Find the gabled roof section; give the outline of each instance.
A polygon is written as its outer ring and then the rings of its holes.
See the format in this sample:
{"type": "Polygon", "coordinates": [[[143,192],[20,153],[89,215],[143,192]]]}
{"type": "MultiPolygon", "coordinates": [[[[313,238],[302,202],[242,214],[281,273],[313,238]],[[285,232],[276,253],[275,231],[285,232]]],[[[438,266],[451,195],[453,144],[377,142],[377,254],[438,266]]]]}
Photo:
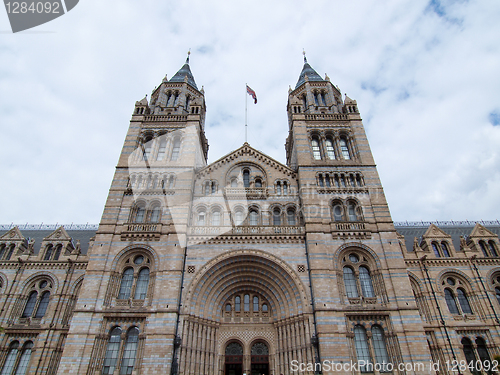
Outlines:
{"type": "Polygon", "coordinates": [[[295,88],[296,89],[306,81],[306,74],[307,76],[307,80],[310,81],[324,81],[318,73],[309,65],[305,56],[304,57],[304,65],[298,81],[295,88]]]}
{"type": "Polygon", "coordinates": [[[294,178],[296,174],[295,171],[283,164],[270,157],[258,150],[252,147],[246,142],[240,147],[205,167],[198,172],[198,175],[201,176],[208,174],[216,170],[223,165],[230,163],[243,156],[253,156],[255,163],[262,164],[266,164],[281,172],[286,174],[294,178]]]}
{"type": "Polygon", "coordinates": [[[451,238],[451,236],[447,233],[442,230],[435,225],[433,224],[431,224],[423,236],[425,238],[451,238]]]}
{"type": "Polygon", "coordinates": [[[11,229],[7,232],[1,236],[0,235],[0,240],[8,240],[12,241],[17,240],[25,240],[25,239],[17,225],[15,227],[11,229]]]}
{"type": "Polygon", "coordinates": [[[470,235],[470,237],[497,237],[497,235],[489,230],[479,223],[476,223],[476,224],[472,231],[470,235]]]}
{"type": "Polygon", "coordinates": [[[67,240],[67,241],[71,240],[71,238],[68,234],[63,226],[61,226],[42,240],[44,241],[51,241],[55,240],[62,241],[67,240]]]}
{"type": "Polygon", "coordinates": [[[185,82],[187,78],[187,83],[191,86],[197,90],[198,90],[197,86],[195,82],[194,77],[190,69],[189,62],[189,54],[188,56],[185,63],[181,69],[168,81],[171,82],[185,82]]]}

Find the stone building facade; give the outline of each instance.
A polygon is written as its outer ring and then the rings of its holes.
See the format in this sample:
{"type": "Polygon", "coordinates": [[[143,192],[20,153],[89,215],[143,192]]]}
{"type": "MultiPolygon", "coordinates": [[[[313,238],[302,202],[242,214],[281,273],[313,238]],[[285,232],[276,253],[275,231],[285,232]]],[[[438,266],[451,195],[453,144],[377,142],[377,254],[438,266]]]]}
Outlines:
{"type": "Polygon", "coordinates": [[[499,225],[455,225],[448,229],[393,224],[356,101],[342,95],[326,75],[323,80],[306,61],[295,88],[288,91],[288,133],[285,165],[246,144],[208,165],[208,143],[204,132],[206,107],[203,88],[198,89],[188,61],[170,80],[166,76],[150,97],[136,103],[99,227],[85,231],[60,227],[44,233],[12,227],[0,238],[0,319],[4,329],[0,343],[0,374],[130,374],[237,375],[244,374],[383,373],[406,374],[451,373],[445,361],[489,360],[499,353],[500,263],[499,225]],[[440,369],[428,367],[439,361],[440,369]]]}

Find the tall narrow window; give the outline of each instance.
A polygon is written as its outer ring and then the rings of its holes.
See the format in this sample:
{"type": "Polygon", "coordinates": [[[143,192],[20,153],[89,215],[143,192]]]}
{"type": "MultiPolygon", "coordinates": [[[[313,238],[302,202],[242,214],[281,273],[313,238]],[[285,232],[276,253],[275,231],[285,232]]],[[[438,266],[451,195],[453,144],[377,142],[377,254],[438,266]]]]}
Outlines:
{"type": "Polygon", "coordinates": [[[450,252],[449,254],[448,246],[446,242],[442,241],[441,244],[441,248],[445,257],[450,257],[450,252]]]}
{"type": "Polygon", "coordinates": [[[327,155],[330,160],[335,160],[335,156],[333,142],[330,138],[327,138],[326,141],[326,147],[327,155]]]}
{"type": "Polygon", "coordinates": [[[10,345],[8,354],[1,372],[0,374],[3,375],[11,375],[14,369],[18,353],[19,343],[18,341],[13,341],[10,345]]]}
{"type": "Polygon", "coordinates": [[[57,244],[54,255],[53,260],[58,260],[60,256],[62,249],[62,245],[59,244],[58,246],[57,244]]]}
{"type": "Polygon", "coordinates": [[[50,260],[52,256],[53,250],[53,245],[49,244],[50,245],[47,245],[45,254],[44,259],[45,260],[50,260]]]}
{"type": "Polygon", "coordinates": [[[288,195],[288,185],[286,181],[284,182],[283,183],[283,195],[288,195]]]}
{"type": "Polygon", "coordinates": [[[279,208],[275,208],[273,211],[273,224],[274,226],[278,226],[281,225],[281,212],[279,208]]]}
{"type": "Polygon", "coordinates": [[[356,206],[354,202],[349,202],[348,205],[348,211],[349,221],[357,221],[356,208],[356,206]]]}
{"type": "Polygon", "coordinates": [[[174,186],[174,178],[175,177],[171,176],[169,178],[169,189],[172,189],[174,186]]]}
{"type": "Polygon", "coordinates": [[[318,177],[319,186],[322,187],[324,187],[324,183],[323,176],[321,173],[318,177]]]}
{"type": "Polygon", "coordinates": [[[36,303],[38,295],[37,291],[32,291],[29,296],[22,315],[22,318],[27,318],[32,316],[36,303]]]}
{"type": "Polygon", "coordinates": [[[49,302],[50,297],[50,293],[49,291],[45,291],[42,295],[36,312],[35,317],[36,318],[41,318],[45,315],[49,302]]]}
{"type": "Polygon", "coordinates": [[[476,358],[472,345],[471,341],[467,338],[463,337],[465,338],[462,338],[461,343],[463,346],[463,350],[467,363],[473,362],[471,363],[475,364],[476,362],[476,358]]]}
{"type": "Polygon", "coordinates": [[[136,213],[135,218],[135,222],[138,223],[142,223],[144,222],[145,214],[145,207],[138,207],[136,213]]]}
{"type": "Polygon", "coordinates": [[[146,299],[149,282],[149,270],[148,268],[144,268],[139,272],[138,276],[137,283],[135,291],[134,299],[142,300],[146,299]]]}
{"type": "Polygon", "coordinates": [[[315,160],[321,160],[321,155],[318,137],[314,136],[311,141],[313,156],[315,160]]]}
{"type": "Polygon", "coordinates": [[[358,297],[358,293],[353,269],[349,267],[344,267],[343,270],[344,282],[346,293],[348,298],[356,298],[358,297]]]}
{"type": "Polygon", "coordinates": [[[0,244],[0,260],[2,259],[5,252],[6,246],[5,244],[0,244]]]}
{"type": "Polygon", "coordinates": [[[216,194],[216,184],[213,180],[211,183],[211,194],[216,194]]]}
{"type": "Polygon", "coordinates": [[[462,288],[458,288],[457,291],[457,297],[460,304],[461,309],[464,314],[472,314],[472,311],[465,292],[462,288]]]}
{"type": "Polygon", "coordinates": [[[245,189],[250,187],[250,174],[249,170],[245,169],[243,172],[243,181],[245,189]]]}
{"type": "MultiPolygon", "coordinates": [[[[387,350],[383,331],[380,326],[374,325],[371,330],[372,334],[372,342],[375,355],[375,362],[381,364],[389,364],[389,358],[387,350]]],[[[382,366],[382,372],[388,372],[388,368],[386,366],[382,366]]]]}
{"type": "Polygon", "coordinates": [[[325,176],[325,186],[327,187],[331,187],[330,176],[331,175],[327,174],[325,176]]]}
{"type": "Polygon", "coordinates": [[[221,222],[221,214],[219,210],[217,209],[212,212],[212,225],[215,226],[220,226],[221,222]]]}
{"type": "Polygon", "coordinates": [[[482,252],[485,257],[489,257],[488,250],[487,252],[486,246],[484,241],[479,241],[479,244],[482,252]]]}
{"type": "Polygon", "coordinates": [[[438,246],[435,242],[432,242],[431,245],[433,249],[433,251],[436,257],[441,257],[441,255],[439,251],[438,246]]]}
{"type": "Polygon", "coordinates": [[[343,206],[339,203],[335,203],[333,206],[333,210],[334,220],[337,221],[342,221],[343,219],[343,206]]]}
{"type": "Polygon", "coordinates": [[[295,210],[291,208],[287,210],[287,219],[288,225],[292,225],[292,226],[296,225],[296,223],[295,210]]]}
{"type": "Polygon", "coordinates": [[[158,223],[160,218],[160,214],[161,210],[159,206],[155,206],[152,211],[151,214],[151,222],[154,223],[158,223]]]}
{"type": "Polygon", "coordinates": [[[449,289],[447,288],[444,290],[445,294],[445,298],[449,311],[453,314],[459,314],[458,308],[452,291],[449,289]]]}
{"type": "Polygon", "coordinates": [[[368,298],[375,297],[373,286],[371,278],[369,271],[366,267],[362,266],[360,267],[359,268],[359,276],[361,289],[363,296],[368,298]]]}
{"type": "Polygon", "coordinates": [[[257,188],[261,188],[262,186],[262,180],[259,178],[255,180],[255,187],[257,188]]]}
{"type": "Polygon", "coordinates": [[[249,311],[250,309],[250,296],[247,294],[245,294],[244,297],[244,311],[249,311]]]}
{"type": "Polygon", "coordinates": [[[321,92],[321,97],[323,106],[324,106],[328,105],[326,104],[326,100],[325,93],[323,92],[321,92]]]}
{"type": "Polygon", "coordinates": [[[477,352],[481,361],[483,364],[487,364],[491,363],[491,359],[487,349],[485,340],[483,338],[479,337],[475,340],[475,341],[477,349],[477,352]]]}
{"type": "Polygon", "coordinates": [[[256,296],[254,296],[253,299],[253,310],[254,312],[258,312],[259,310],[259,298],[256,296]]]}
{"type": "Polygon", "coordinates": [[[250,225],[254,226],[258,225],[258,213],[255,209],[251,209],[249,214],[250,218],[250,225]]]}
{"type": "Polygon", "coordinates": [[[211,182],[207,181],[205,183],[205,195],[210,195],[210,183],[211,182]]]}
{"type": "Polygon", "coordinates": [[[15,249],[15,245],[13,244],[11,244],[9,248],[9,250],[6,256],[5,260],[10,260],[13,254],[15,249]]]}
{"type": "Polygon", "coordinates": [[[173,161],[177,161],[179,157],[180,149],[181,142],[179,138],[175,138],[172,150],[171,159],[173,161]]]}
{"type": "Polygon", "coordinates": [[[15,375],[23,375],[26,373],[29,363],[33,346],[33,342],[29,341],[24,344],[19,362],[15,375]]]}
{"type": "Polygon", "coordinates": [[[235,299],[235,310],[236,312],[240,312],[241,310],[241,298],[238,296],[236,296],[235,299]]]}
{"type": "Polygon", "coordinates": [[[277,195],[281,195],[281,183],[279,180],[276,184],[276,193],[277,195]]]}
{"type": "Polygon", "coordinates": [[[150,140],[148,140],[144,146],[144,160],[150,160],[151,156],[152,145],[152,141],[150,140]]]}
{"type": "Polygon", "coordinates": [[[241,209],[238,209],[235,213],[235,225],[237,226],[242,224],[243,222],[244,217],[243,212],[241,209]]]}
{"type": "Polygon", "coordinates": [[[120,375],[131,375],[134,368],[138,346],[139,336],[139,329],[136,327],[131,327],[127,333],[127,336],[123,352],[123,357],[121,361],[120,371],[120,375]]]}
{"type": "Polygon", "coordinates": [[[104,375],[112,375],[116,367],[119,353],[121,338],[121,330],[119,327],[115,327],[111,332],[107,347],[105,356],[104,361],[102,373],[104,375]]]}
{"type": "Polygon", "coordinates": [[[319,106],[318,97],[318,96],[317,92],[314,92],[313,96],[314,94],[314,98],[315,104],[317,106],[319,106]]]}
{"type": "Polygon", "coordinates": [[[132,285],[133,284],[134,272],[133,268],[127,268],[123,273],[119,292],[118,297],[118,299],[127,299],[130,297],[132,285]]]}
{"type": "Polygon", "coordinates": [[[498,257],[498,253],[496,249],[496,247],[494,241],[491,240],[488,242],[490,251],[492,256],[497,257],[498,257]]]}
{"type": "Polygon", "coordinates": [[[206,212],[204,211],[200,211],[199,213],[198,211],[197,225],[200,226],[205,226],[206,212]]]}
{"type": "Polygon", "coordinates": [[[366,333],[364,327],[358,325],[354,329],[354,339],[355,343],[356,355],[358,362],[362,361],[360,367],[361,372],[368,372],[371,366],[366,366],[372,363],[368,345],[366,333]]]}
{"type": "Polygon", "coordinates": [[[160,142],[160,143],[157,156],[157,160],[160,161],[164,159],[166,151],[166,139],[164,138],[162,138],[160,142]]]}
{"type": "Polygon", "coordinates": [[[306,111],[308,106],[307,105],[307,98],[305,94],[302,97],[303,104],[304,108],[304,111],[306,111]]]}
{"type": "Polygon", "coordinates": [[[231,187],[235,188],[238,187],[238,182],[237,178],[233,178],[231,181],[231,187]]]}
{"type": "Polygon", "coordinates": [[[352,159],[351,158],[349,151],[349,150],[346,139],[342,137],[340,140],[341,154],[342,152],[343,159],[348,160],[352,159]]]}

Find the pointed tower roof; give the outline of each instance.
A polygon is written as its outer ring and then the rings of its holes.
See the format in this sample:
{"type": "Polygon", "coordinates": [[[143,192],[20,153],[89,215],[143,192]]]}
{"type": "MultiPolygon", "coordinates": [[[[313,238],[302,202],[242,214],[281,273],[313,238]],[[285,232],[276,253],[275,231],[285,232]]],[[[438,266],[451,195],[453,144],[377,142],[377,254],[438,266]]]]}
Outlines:
{"type": "Polygon", "coordinates": [[[198,90],[197,86],[195,82],[194,77],[190,69],[189,62],[189,52],[185,63],[182,67],[169,81],[170,82],[184,82],[187,76],[187,83],[197,90],[198,90]]]}
{"type": "Polygon", "coordinates": [[[311,67],[307,61],[305,54],[304,55],[304,65],[298,81],[295,88],[296,89],[305,82],[305,80],[306,74],[309,81],[324,81],[318,73],[311,67]]]}

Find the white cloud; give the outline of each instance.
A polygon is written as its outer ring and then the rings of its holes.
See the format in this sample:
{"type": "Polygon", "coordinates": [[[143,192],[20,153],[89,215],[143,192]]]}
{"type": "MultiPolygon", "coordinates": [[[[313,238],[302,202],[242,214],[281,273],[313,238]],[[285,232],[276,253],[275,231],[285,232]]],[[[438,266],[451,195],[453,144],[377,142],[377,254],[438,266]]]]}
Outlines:
{"type": "Polygon", "coordinates": [[[166,72],[170,78],[183,64],[187,50],[191,48],[191,67],[199,88],[204,85],[207,105],[207,135],[210,145],[210,162],[244,143],[245,82],[258,93],[258,105],[248,102],[249,143],[284,163],[284,145],[288,127],[285,109],[289,84],[294,88],[302,67],[302,48],[306,49],[309,63],[323,76],[327,72],[333,83],[357,100],[394,220],[498,219],[500,180],[500,126],[491,125],[490,113],[499,113],[500,51],[498,46],[500,3],[493,1],[370,1],[250,2],[196,1],[171,3],[120,1],[101,2],[85,0],[63,17],[28,32],[9,35],[7,17],[0,12],[0,24],[4,25],[0,47],[0,129],[3,137],[0,152],[2,180],[0,222],[98,222],[135,102],[158,85],[166,72]]]}

